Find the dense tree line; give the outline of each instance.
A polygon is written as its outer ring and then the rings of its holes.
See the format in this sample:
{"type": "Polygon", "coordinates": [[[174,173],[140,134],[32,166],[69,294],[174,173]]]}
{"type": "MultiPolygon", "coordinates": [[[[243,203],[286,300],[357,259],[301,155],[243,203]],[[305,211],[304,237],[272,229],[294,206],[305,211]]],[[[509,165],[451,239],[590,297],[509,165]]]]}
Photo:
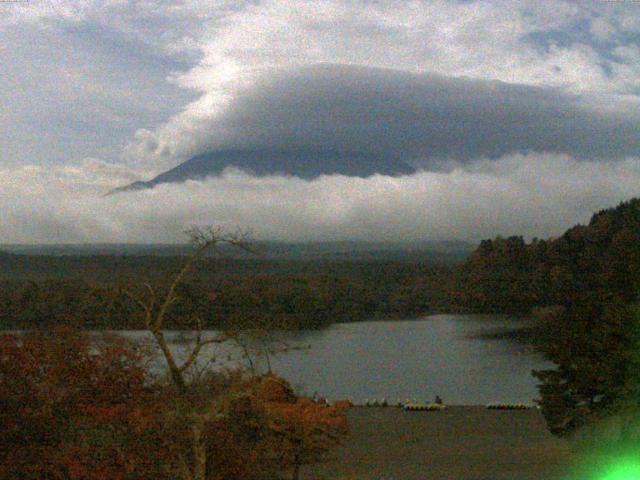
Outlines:
{"type": "Polygon", "coordinates": [[[453,287],[451,291],[451,302],[463,310],[481,313],[506,313],[521,314],[528,313],[535,305],[544,305],[551,291],[548,280],[547,257],[549,242],[535,239],[528,245],[520,235],[506,238],[498,237],[493,240],[483,240],[467,261],[457,269],[453,277],[453,287]]]}
{"type": "Polygon", "coordinates": [[[557,364],[557,370],[534,372],[540,380],[541,405],[551,430],[557,433],[567,433],[627,402],[633,391],[639,370],[636,355],[638,346],[637,329],[640,319],[637,312],[640,290],[640,199],[633,199],[616,207],[595,213],[588,225],[575,226],[556,239],[525,242],[522,237],[499,238],[484,241],[455,275],[453,293],[455,301],[467,309],[485,312],[512,312],[523,313],[537,311],[546,340],[542,347],[552,361],[557,364]]]}
{"type": "MultiPolygon", "coordinates": [[[[450,267],[437,265],[376,261],[279,262],[206,258],[195,272],[178,286],[178,300],[172,305],[167,326],[171,328],[190,328],[188,319],[196,315],[202,319],[207,328],[224,328],[258,321],[288,328],[318,328],[334,322],[366,320],[373,318],[413,317],[446,309],[445,283],[450,267]]],[[[133,285],[142,292],[146,283],[160,290],[167,287],[167,280],[178,268],[183,258],[132,257],[122,268],[114,266],[109,270],[109,258],[83,257],[74,270],[65,270],[55,277],[39,264],[31,271],[25,265],[22,273],[13,278],[0,281],[0,324],[5,328],[29,328],[40,325],[72,322],[82,328],[140,328],[140,312],[123,291],[133,285]],[[72,321],[67,313],[71,311],[76,312],[72,321]]],[[[40,259],[36,262],[56,264],[58,258],[40,259]]],[[[114,264],[121,259],[111,259],[114,264]]]]}

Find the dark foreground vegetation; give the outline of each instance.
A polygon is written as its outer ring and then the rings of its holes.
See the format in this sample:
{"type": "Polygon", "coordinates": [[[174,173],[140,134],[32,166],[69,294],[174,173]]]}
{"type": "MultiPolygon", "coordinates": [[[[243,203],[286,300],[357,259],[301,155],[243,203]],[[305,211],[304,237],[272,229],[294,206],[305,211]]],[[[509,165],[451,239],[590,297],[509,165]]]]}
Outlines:
{"type": "Polygon", "coordinates": [[[499,238],[484,241],[455,275],[452,301],[467,309],[482,312],[535,313],[540,322],[539,327],[543,340],[540,347],[557,366],[554,370],[534,372],[539,380],[542,411],[552,432],[560,434],[570,433],[585,425],[614,414],[635,422],[640,404],[640,316],[638,307],[640,300],[640,199],[634,199],[595,214],[587,226],[577,225],[558,238],[527,243],[521,237],[499,238]]]}
{"type": "Polygon", "coordinates": [[[301,466],[321,459],[346,431],[345,410],[349,405],[338,402],[331,406],[296,396],[285,380],[272,375],[244,377],[238,372],[210,374],[188,381],[182,389],[170,382],[161,382],[148,376],[142,353],[118,337],[93,341],[83,333],[65,326],[46,331],[36,331],[20,338],[10,335],[0,336],[0,478],[7,480],[96,480],[139,479],[220,480],[297,478],[301,466]]]}
{"type": "MultiPolygon", "coordinates": [[[[194,252],[169,279],[164,290],[147,284],[145,296],[124,286],[121,293],[141,311],[140,326],[151,334],[165,361],[167,375],[153,378],[148,374],[144,356],[139,348],[119,337],[94,339],[85,331],[65,325],[33,329],[21,335],[6,334],[0,337],[0,478],[10,480],[88,479],[256,480],[298,479],[301,466],[319,460],[346,432],[345,410],[350,406],[346,402],[326,403],[296,396],[286,380],[271,374],[245,376],[238,371],[217,372],[193,371],[204,345],[225,342],[232,336],[219,333],[208,337],[202,331],[203,321],[191,312],[187,314],[197,332],[194,345],[189,345],[185,359],[178,361],[164,336],[171,306],[182,298],[179,288],[208,250],[215,250],[223,245],[246,249],[243,239],[214,229],[193,229],[194,252]]],[[[72,323],[78,310],[69,310],[65,313],[72,323]]]]}

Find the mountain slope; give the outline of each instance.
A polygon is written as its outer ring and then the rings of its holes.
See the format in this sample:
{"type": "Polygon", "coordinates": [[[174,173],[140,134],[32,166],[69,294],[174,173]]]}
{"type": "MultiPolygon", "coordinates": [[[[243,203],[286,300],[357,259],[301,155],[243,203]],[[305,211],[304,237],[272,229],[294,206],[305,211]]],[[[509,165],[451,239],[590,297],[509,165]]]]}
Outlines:
{"type": "Polygon", "coordinates": [[[395,176],[414,173],[415,168],[404,162],[373,154],[358,152],[343,152],[313,149],[269,150],[260,149],[250,150],[241,150],[237,149],[212,152],[196,156],[146,182],[135,182],[127,186],[116,189],[110,193],[150,188],[163,183],[176,183],[188,180],[199,180],[207,177],[220,175],[225,168],[234,167],[258,176],[280,174],[309,180],[324,175],[337,174],[364,178],[377,174],[395,176]]]}

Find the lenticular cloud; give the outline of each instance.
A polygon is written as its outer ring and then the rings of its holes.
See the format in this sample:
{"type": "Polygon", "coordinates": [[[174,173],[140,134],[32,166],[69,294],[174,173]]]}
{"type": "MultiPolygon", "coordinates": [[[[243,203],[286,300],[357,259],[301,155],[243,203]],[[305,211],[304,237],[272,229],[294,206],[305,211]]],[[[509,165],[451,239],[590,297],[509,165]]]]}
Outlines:
{"type": "Polygon", "coordinates": [[[323,148],[331,150],[366,152],[380,155],[429,168],[454,160],[470,162],[482,157],[496,158],[526,152],[553,152],[581,159],[617,159],[640,154],[640,117],[633,101],[613,96],[580,96],[553,88],[376,68],[323,64],[266,72],[250,86],[231,95],[226,106],[220,110],[203,108],[208,114],[196,121],[177,124],[160,132],[159,137],[151,131],[139,131],[128,152],[139,156],[164,150],[177,158],[227,149],[264,149],[323,148]],[[611,109],[613,99],[621,103],[617,108],[611,109]]]}

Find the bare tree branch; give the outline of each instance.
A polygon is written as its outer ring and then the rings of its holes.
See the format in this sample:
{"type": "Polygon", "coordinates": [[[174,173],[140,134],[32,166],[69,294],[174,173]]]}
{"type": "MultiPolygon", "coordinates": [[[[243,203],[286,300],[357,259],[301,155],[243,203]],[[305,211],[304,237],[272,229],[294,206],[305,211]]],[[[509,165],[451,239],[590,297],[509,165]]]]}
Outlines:
{"type": "Polygon", "coordinates": [[[223,337],[218,337],[205,340],[202,340],[202,322],[200,318],[196,317],[197,328],[196,333],[196,342],[194,347],[190,353],[189,357],[185,361],[179,368],[180,371],[183,372],[189,368],[197,359],[202,348],[207,345],[217,343],[223,343],[227,340],[223,337]]]}
{"type": "Polygon", "coordinates": [[[152,311],[154,307],[156,300],[156,295],[155,291],[152,286],[148,283],[143,284],[148,291],[150,296],[149,307],[152,311]]]}
{"type": "Polygon", "coordinates": [[[193,226],[186,232],[196,249],[173,278],[166,293],[161,300],[159,308],[155,310],[157,299],[156,290],[148,283],[143,284],[149,293],[149,297],[146,301],[136,295],[128,289],[123,290],[124,295],[132,300],[143,311],[145,327],[151,332],[164,356],[174,383],[181,393],[186,393],[186,383],[184,377],[184,372],[195,363],[203,347],[215,343],[222,343],[227,339],[220,337],[203,340],[202,335],[203,324],[199,317],[195,317],[196,325],[196,342],[188,357],[182,365],[177,364],[162,331],[165,320],[171,305],[179,299],[176,290],[181,281],[192,269],[195,263],[211,250],[219,256],[224,256],[226,252],[220,247],[226,245],[246,251],[251,251],[250,242],[250,234],[239,230],[234,233],[229,234],[221,227],[212,226],[204,227],[193,226]]]}
{"type": "Polygon", "coordinates": [[[147,303],[143,302],[140,298],[135,295],[128,289],[124,289],[123,294],[128,298],[134,301],[144,312],[144,316],[143,320],[146,328],[150,328],[152,317],[152,308],[147,303]]]}

